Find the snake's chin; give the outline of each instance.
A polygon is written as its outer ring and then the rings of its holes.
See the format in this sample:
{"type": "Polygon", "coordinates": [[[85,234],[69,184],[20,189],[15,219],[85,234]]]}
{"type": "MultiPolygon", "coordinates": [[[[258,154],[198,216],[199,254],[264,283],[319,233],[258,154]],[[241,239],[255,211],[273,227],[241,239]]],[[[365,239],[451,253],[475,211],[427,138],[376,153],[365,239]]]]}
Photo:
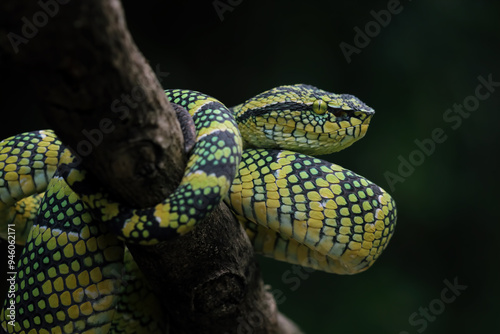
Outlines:
{"type": "Polygon", "coordinates": [[[318,132],[314,131],[304,131],[305,133],[304,138],[308,138],[316,136],[319,138],[312,140],[309,139],[305,141],[296,143],[294,147],[280,147],[280,148],[293,150],[301,153],[313,155],[326,155],[338,152],[350,146],[365,136],[368,130],[369,125],[373,115],[369,115],[369,116],[360,121],[362,122],[348,127],[333,129],[329,131],[318,132]]]}
{"type": "Polygon", "coordinates": [[[372,117],[368,117],[363,123],[357,125],[342,129],[340,129],[334,132],[337,136],[338,140],[335,145],[332,146],[332,151],[328,154],[337,152],[349,147],[356,142],[361,139],[366,135],[369,125],[371,118],[372,117]]]}
{"type": "MultiPolygon", "coordinates": [[[[295,141],[291,147],[288,143],[275,148],[291,150],[301,153],[311,155],[325,155],[338,152],[350,146],[365,136],[368,129],[369,122],[341,129],[340,129],[327,134],[329,138],[325,140],[314,140],[303,142],[299,142],[295,141]]],[[[315,132],[307,132],[312,134],[319,135],[315,132]]]]}

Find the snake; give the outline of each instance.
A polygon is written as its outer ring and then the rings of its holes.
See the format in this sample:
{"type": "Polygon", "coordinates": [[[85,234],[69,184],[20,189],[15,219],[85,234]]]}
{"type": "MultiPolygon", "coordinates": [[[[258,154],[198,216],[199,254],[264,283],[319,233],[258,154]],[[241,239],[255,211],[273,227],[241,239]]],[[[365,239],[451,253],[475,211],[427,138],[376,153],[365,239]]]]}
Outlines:
{"type": "Polygon", "coordinates": [[[124,243],[151,245],[181,237],[192,230],[221,202],[225,202],[244,229],[256,253],[282,261],[336,274],[353,274],[368,270],[387,246],[393,234],[397,218],[395,201],[384,189],[352,171],[314,156],[338,152],[364,137],[375,111],[353,95],[331,93],[309,85],[297,84],[281,86],[263,92],[232,108],[205,94],[191,90],[169,89],[164,92],[171,103],[188,111],[196,129],[195,143],[190,150],[183,178],[175,191],[160,203],[147,208],[131,208],[91,180],[91,173],[78,164],[76,154],[60,140],[53,130],[30,131],[0,141],[0,237],[24,246],[16,268],[9,268],[15,277],[0,316],[1,327],[8,333],[163,333],[166,327],[158,300],[124,243]]]}

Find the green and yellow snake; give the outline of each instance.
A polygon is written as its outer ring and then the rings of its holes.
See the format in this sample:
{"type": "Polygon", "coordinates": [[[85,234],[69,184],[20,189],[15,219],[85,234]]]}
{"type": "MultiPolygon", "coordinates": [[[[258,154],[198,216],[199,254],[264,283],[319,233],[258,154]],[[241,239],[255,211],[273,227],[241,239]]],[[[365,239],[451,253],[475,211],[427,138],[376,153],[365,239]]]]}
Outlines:
{"type": "Polygon", "coordinates": [[[243,225],[256,252],[280,260],[338,274],[354,274],[370,267],[389,243],[396,221],[396,208],[393,199],[380,187],[349,170],[305,154],[328,154],[346,148],[365,135],[374,111],[352,95],[330,93],[308,85],[279,86],[262,93],[231,109],[209,96],[189,90],[166,90],[169,101],[185,108],[191,116],[196,128],[196,142],[191,151],[185,174],[177,190],[162,202],[151,208],[137,209],[126,207],[104,191],[89,188],[86,181],[87,172],[74,162],[75,158],[51,130],[28,132],[5,139],[0,144],[0,236],[9,240],[14,229],[17,244],[25,246],[15,269],[15,291],[10,291],[0,317],[1,328],[10,333],[162,333],[164,326],[158,302],[123,242],[150,245],[188,233],[223,199],[243,225]],[[131,277],[125,285],[123,276],[131,277]]]}

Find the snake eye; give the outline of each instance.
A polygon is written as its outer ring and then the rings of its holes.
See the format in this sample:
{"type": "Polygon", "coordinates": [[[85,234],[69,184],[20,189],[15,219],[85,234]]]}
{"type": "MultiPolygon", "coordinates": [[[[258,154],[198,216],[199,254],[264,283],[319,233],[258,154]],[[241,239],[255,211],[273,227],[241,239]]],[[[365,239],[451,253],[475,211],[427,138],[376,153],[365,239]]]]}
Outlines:
{"type": "Polygon", "coordinates": [[[326,102],[320,99],[313,101],[312,108],[313,112],[314,112],[317,114],[322,115],[326,113],[328,106],[326,102]]]}

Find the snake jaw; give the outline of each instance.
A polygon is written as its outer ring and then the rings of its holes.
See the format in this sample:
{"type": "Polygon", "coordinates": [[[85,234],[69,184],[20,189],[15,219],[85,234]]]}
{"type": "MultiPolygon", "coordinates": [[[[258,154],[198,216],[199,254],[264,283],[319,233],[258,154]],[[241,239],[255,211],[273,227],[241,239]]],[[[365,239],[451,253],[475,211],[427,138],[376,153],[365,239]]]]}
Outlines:
{"type": "Polygon", "coordinates": [[[346,148],[350,146],[362,138],[366,135],[372,116],[373,115],[369,115],[360,123],[352,126],[337,130],[329,134],[333,137],[335,135],[336,142],[331,145],[330,153],[337,152],[346,148]]]}
{"type": "MultiPolygon", "coordinates": [[[[269,148],[275,148],[288,149],[307,154],[318,155],[322,155],[329,154],[340,151],[350,146],[365,136],[373,114],[367,114],[362,118],[350,117],[349,120],[335,121],[325,121],[321,124],[316,124],[316,126],[308,125],[300,127],[293,127],[288,125],[288,123],[279,124],[271,129],[260,130],[266,141],[270,143],[269,148]]],[[[258,146],[262,147],[263,139],[258,146]]]]}
{"type": "Polygon", "coordinates": [[[244,126],[240,126],[240,130],[245,139],[248,147],[258,147],[288,149],[307,154],[320,155],[328,154],[340,151],[350,146],[355,142],[364,137],[366,133],[372,117],[373,113],[356,112],[344,111],[347,117],[337,118],[330,113],[314,118],[312,114],[306,115],[295,111],[291,111],[286,114],[278,116],[271,114],[257,116],[251,121],[246,122],[244,126]],[[307,123],[303,122],[307,118],[307,123]]]}

